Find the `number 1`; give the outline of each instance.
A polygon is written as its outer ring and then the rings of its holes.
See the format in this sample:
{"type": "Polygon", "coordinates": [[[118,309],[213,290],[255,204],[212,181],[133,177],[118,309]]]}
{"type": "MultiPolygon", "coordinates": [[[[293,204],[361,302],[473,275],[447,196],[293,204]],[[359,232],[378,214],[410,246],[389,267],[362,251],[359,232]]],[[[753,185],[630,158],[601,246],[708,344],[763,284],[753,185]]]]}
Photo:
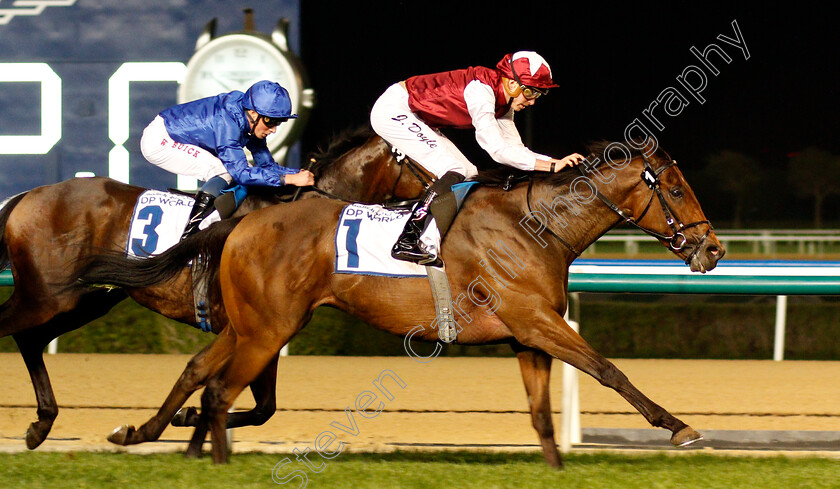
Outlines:
{"type": "Polygon", "coordinates": [[[359,260],[357,240],[361,223],[361,219],[353,219],[351,220],[345,220],[343,225],[348,227],[348,230],[346,240],[346,248],[348,252],[347,268],[359,268],[359,260]]]}

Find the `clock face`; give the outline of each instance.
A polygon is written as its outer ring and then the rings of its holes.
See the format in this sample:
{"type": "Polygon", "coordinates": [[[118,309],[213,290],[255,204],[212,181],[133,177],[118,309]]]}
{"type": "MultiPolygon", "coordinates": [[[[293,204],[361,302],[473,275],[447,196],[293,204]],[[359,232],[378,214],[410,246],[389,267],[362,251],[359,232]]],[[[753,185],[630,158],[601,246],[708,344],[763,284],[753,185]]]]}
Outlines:
{"type": "MultiPolygon", "coordinates": [[[[292,114],[299,114],[301,107],[302,84],[293,67],[280,50],[268,41],[256,36],[244,34],[231,34],[214,39],[197,51],[188,63],[186,76],[179,88],[178,101],[182,103],[235,90],[244,92],[254,83],[261,80],[275,81],[288,90],[292,104],[292,114]]],[[[273,152],[283,144],[290,134],[296,119],[291,119],[278,127],[276,133],[266,139],[269,150],[273,152]]]]}

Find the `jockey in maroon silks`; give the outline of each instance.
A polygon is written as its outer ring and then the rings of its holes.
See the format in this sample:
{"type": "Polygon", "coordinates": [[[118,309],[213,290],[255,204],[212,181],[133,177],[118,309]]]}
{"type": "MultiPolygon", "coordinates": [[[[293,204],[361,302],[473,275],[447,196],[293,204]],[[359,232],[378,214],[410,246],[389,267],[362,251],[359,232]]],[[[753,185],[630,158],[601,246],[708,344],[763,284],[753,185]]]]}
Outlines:
{"type": "Polygon", "coordinates": [[[536,153],[525,147],[514,123],[514,113],[532,105],[551,88],[559,86],[553,83],[550,67],[543,57],[533,51],[520,51],[506,56],[493,68],[476,67],[412,77],[391,86],[381,95],[372,108],[370,119],[375,132],[438,178],[428,191],[422,203],[418,203],[392,251],[393,258],[424,264],[439,264],[436,253],[421,242],[420,238],[429,222],[429,208],[432,202],[451,193],[451,186],[477,174],[477,170],[454,144],[437,129],[443,127],[473,129],[478,143],[496,162],[523,170],[555,172],[567,166],[576,164],[584,158],[577,153],[558,159],[536,153]]]}

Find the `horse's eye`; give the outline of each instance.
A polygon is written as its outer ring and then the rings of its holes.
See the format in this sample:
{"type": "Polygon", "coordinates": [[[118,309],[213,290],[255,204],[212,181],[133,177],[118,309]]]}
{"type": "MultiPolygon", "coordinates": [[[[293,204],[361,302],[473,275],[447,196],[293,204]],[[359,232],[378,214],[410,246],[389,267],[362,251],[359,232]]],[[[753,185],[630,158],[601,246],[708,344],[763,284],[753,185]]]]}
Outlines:
{"type": "Polygon", "coordinates": [[[685,195],[681,187],[675,187],[670,190],[670,194],[675,198],[681,198],[685,195]]]}

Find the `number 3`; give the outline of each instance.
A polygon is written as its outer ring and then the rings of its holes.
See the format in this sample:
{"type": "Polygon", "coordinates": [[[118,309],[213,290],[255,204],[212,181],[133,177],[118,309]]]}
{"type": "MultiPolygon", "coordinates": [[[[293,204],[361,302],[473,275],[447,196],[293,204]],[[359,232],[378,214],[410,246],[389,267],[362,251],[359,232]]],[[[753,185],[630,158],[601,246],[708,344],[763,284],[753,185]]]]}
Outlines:
{"type": "Polygon", "coordinates": [[[148,224],[142,229],[146,239],[140,239],[136,238],[132,239],[131,246],[132,251],[136,256],[145,257],[151,256],[157,247],[159,236],[154,229],[161,223],[163,211],[159,205],[143,207],[138,213],[137,218],[141,220],[150,219],[148,224]]]}

